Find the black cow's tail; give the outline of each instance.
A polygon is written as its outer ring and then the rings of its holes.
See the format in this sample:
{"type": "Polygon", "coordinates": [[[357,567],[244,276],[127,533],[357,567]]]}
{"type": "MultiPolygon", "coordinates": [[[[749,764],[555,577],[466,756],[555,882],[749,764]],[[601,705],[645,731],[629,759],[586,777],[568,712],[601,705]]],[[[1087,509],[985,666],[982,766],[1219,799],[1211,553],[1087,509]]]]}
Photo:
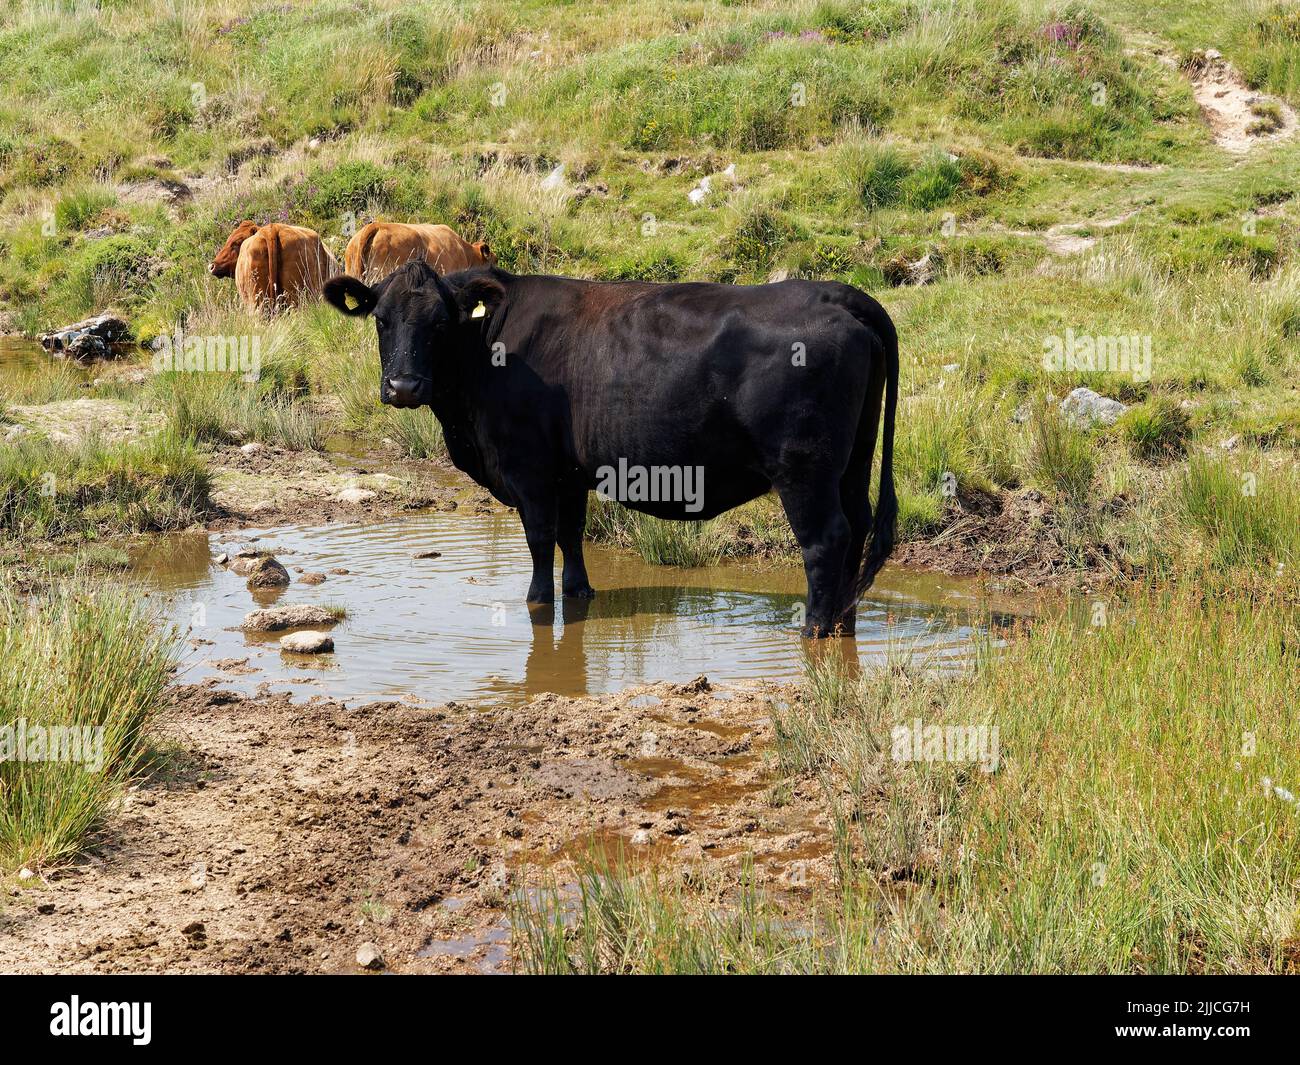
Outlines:
{"type": "Polygon", "coordinates": [[[868,589],[892,552],[895,545],[898,511],[898,503],[894,480],[893,457],[899,374],[899,359],[897,333],[889,319],[882,314],[883,322],[874,323],[883,340],[886,363],[886,378],[883,396],[883,424],[880,485],[872,530],[864,548],[864,558],[847,607],[853,608],[868,589]]]}

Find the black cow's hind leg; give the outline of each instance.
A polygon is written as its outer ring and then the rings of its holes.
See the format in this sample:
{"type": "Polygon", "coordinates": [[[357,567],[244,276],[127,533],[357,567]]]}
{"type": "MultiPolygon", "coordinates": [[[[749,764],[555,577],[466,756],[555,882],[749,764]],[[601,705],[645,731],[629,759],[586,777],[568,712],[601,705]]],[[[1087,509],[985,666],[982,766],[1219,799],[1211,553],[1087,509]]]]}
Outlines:
{"type": "Polygon", "coordinates": [[[557,536],[557,509],[554,495],[524,502],[519,509],[533,565],[533,572],[527,596],[528,603],[554,603],[554,559],[557,536]]]}
{"type": "Polygon", "coordinates": [[[589,581],[583,556],[583,536],[585,529],[587,501],[587,491],[585,487],[580,486],[561,491],[559,502],[558,525],[558,543],[563,554],[562,591],[565,597],[591,600],[596,594],[589,581]]]}
{"type": "Polygon", "coordinates": [[[850,526],[850,536],[842,570],[840,611],[837,621],[841,634],[847,636],[856,635],[857,601],[853,596],[853,588],[860,570],[866,542],[870,532],[872,513],[865,471],[851,470],[841,482],[841,494],[843,509],[850,526]]]}
{"type": "Polygon", "coordinates": [[[803,636],[816,638],[837,634],[842,605],[841,587],[852,530],[841,505],[838,478],[827,481],[812,479],[777,486],[778,493],[802,552],[808,585],[808,596],[803,636]]]}

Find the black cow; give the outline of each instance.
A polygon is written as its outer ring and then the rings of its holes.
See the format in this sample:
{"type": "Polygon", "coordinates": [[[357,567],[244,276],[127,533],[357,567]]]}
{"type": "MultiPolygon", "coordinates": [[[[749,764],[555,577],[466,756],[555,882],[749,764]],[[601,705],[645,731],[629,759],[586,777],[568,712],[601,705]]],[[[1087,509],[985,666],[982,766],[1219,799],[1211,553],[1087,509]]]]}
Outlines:
{"type": "Polygon", "coordinates": [[[374,316],[381,358],[380,401],[399,407],[430,406],[442,425],[451,460],[503,503],[519,509],[533,563],[529,602],[553,602],[555,545],[563,550],[563,595],[591,597],[581,550],[588,490],[602,487],[631,507],[666,519],[708,519],[776,488],[801,548],[808,582],[805,635],[853,634],[857,603],[893,549],[897,513],[892,464],[898,373],[897,333],[885,310],[869,296],[845,284],[796,280],[757,286],[589,281],[478,268],[442,277],[423,262],[412,262],[372,287],[344,274],[325,283],[324,297],[345,314],[374,316]],[[883,407],[882,479],[875,521],[868,495],[872,456],[883,407]]]}

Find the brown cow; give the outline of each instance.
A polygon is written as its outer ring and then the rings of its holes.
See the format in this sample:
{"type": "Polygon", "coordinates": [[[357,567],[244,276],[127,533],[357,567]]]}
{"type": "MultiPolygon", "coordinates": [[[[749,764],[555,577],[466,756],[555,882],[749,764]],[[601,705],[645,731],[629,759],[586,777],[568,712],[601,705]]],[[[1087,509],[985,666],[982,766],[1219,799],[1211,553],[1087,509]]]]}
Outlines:
{"type": "Polygon", "coordinates": [[[274,310],[318,297],[325,281],[341,272],[337,262],[325,247],[318,234],[310,229],[279,223],[271,223],[261,227],[246,219],[236,227],[210,265],[210,273],[217,278],[234,277],[242,301],[251,310],[274,310]]]}
{"type": "Polygon", "coordinates": [[[447,225],[370,222],[350,240],[345,252],[346,273],[370,283],[381,280],[408,262],[424,260],[442,275],[473,267],[496,264],[496,258],[485,241],[469,243],[447,225]]]}

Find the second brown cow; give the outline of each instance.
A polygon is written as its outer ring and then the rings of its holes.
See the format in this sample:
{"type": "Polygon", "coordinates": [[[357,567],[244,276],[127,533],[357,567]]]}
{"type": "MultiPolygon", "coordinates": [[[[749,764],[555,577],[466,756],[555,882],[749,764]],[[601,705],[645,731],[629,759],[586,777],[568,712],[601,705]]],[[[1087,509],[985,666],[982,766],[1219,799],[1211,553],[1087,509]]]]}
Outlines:
{"type": "Polygon", "coordinates": [[[469,243],[448,226],[439,224],[413,224],[390,222],[370,222],[350,240],[345,252],[345,268],[347,273],[371,284],[383,279],[408,262],[425,261],[442,275],[473,267],[496,264],[496,259],[485,242],[469,243]]]}

